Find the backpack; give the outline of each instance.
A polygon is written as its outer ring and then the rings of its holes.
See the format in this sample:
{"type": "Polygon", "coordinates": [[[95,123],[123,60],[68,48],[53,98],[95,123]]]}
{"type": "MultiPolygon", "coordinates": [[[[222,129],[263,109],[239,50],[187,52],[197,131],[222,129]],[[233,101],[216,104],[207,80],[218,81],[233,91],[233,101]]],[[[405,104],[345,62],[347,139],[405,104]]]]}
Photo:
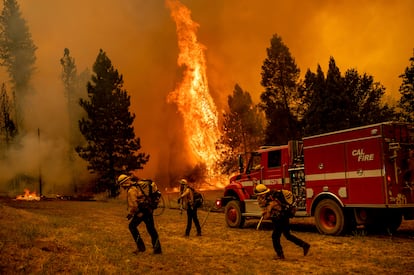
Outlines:
{"type": "Polygon", "coordinates": [[[291,218],[295,216],[297,208],[296,199],[294,195],[291,191],[282,189],[281,192],[283,196],[282,204],[283,210],[286,214],[287,212],[288,217],[291,218]]]}
{"type": "Polygon", "coordinates": [[[194,190],[194,188],[188,187],[192,190],[193,194],[193,206],[197,208],[198,208],[202,207],[204,202],[204,198],[203,198],[202,194],[194,190]]]}
{"type": "Polygon", "coordinates": [[[137,184],[140,189],[141,189],[142,193],[146,196],[149,207],[153,210],[157,209],[161,199],[161,192],[159,191],[155,182],[149,179],[145,179],[147,180],[139,180],[142,182],[137,184]],[[142,186],[146,187],[148,185],[149,190],[148,194],[145,193],[142,187],[142,186]]]}
{"type": "Polygon", "coordinates": [[[150,194],[150,208],[154,210],[158,208],[161,198],[161,193],[158,189],[150,194]]]}

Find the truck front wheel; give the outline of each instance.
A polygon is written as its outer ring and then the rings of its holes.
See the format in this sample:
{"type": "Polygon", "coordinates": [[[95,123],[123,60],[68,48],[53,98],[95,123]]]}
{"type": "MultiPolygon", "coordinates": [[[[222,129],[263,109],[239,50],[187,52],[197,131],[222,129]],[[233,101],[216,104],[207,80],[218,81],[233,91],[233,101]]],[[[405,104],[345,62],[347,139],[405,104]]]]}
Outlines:
{"type": "Polygon", "coordinates": [[[320,201],[316,207],[315,212],[315,223],[318,230],[321,234],[332,235],[340,235],[344,233],[345,229],[345,216],[343,211],[341,207],[334,201],[330,199],[325,199],[320,201]]]}
{"type": "Polygon", "coordinates": [[[233,200],[229,202],[228,203],[225,208],[225,219],[228,226],[232,228],[240,228],[244,225],[245,219],[242,215],[241,209],[241,205],[240,201],[233,200]]]}

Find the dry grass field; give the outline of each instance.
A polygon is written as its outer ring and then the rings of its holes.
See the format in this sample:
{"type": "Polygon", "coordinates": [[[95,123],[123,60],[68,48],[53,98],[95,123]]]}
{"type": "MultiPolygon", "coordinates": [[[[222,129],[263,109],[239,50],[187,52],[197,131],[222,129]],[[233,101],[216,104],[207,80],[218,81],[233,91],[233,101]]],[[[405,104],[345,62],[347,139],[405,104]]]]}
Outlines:
{"type": "Polygon", "coordinates": [[[162,215],[155,217],[156,226],[158,230],[163,251],[161,255],[152,254],[150,239],[143,224],[139,228],[147,247],[147,251],[138,255],[132,253],[135,247],[127,226],[125,201],[121,199],[106,201],[17,201],[9,199],[0,199],[0,274],[414,274],[414,221],[404,221],[398,232],[392,236],[385,234],[371,234],[361,231],[342,237],[332,237],[318,234],[311,219],[293,220],[293,233],[312,245],[308,256],[303,257],[303,251],[282,237],[286,260],[276,260],[271,241],[271,228],[268,222],[263,223],[260,230],[256,230],[257,220],[248,221],[243,229],[230,229],[225,224],[223,213],[199,210],[200,222],[206,221],[203,226],[203,236],[197,237],[193,228],[190,238],[183,237],[186,223],[186,214],[177,209],[166,209],[162,215]]]}

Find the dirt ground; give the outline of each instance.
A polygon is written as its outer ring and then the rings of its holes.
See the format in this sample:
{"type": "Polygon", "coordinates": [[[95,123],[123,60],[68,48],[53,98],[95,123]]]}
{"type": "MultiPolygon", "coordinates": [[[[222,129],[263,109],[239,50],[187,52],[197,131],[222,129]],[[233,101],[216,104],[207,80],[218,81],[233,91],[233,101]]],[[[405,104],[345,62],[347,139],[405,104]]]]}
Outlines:
{"type": "MultiPolygon", "coordinates": [[[[404,221],[397,233],[393,235],[356,231],[349,235],[340,237],[325,236],[318,233],[311,218],[292,219],[292,229],[294,234],[312,245],[308,256],[304,257],[302,249],[282,238],[282,244],[285,252],[286,260],[277,260],[271,241],[271,225],[268,221],[263,223],[260,230],[256,230],[257,220],[249,220],[242,229],[231,229],[226,226],[223,213],[209,211],[205,209],[199,211],[199,219],[203,225],[201,237],[196,237],[194,227],[189,238],[184,237],[186,214],[178,209],[166,209],[163,214],[155,217],[155,221],[163,251],[162,255],[153,255],[149,238],[144,224],[138,226],[147,247],[147,251],[138,255],[132,253],[135,246],[128,230],[125,201],[121,199],[106,201],[56,201],[22,202],[9,199],[0,199],[0,274],[206,274],[414,274],[414,221],[404,221]]],[[[173,207],[175,197],[172,193],[168,206],[173,207]]],[[[210,195],[209,202],[214,201],[214,195],[210,195]]]]}

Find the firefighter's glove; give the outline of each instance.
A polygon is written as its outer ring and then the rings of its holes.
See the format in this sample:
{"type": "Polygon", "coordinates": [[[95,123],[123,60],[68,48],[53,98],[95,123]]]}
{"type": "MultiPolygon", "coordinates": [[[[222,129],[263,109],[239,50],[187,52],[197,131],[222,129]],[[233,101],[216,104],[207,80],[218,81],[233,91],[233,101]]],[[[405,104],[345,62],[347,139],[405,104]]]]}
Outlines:
{"type": "Polygon", "coordinates": [[[125,217],[129,220],[132,219],[132,218],[134,215],[130,213],[125,217]]]}

